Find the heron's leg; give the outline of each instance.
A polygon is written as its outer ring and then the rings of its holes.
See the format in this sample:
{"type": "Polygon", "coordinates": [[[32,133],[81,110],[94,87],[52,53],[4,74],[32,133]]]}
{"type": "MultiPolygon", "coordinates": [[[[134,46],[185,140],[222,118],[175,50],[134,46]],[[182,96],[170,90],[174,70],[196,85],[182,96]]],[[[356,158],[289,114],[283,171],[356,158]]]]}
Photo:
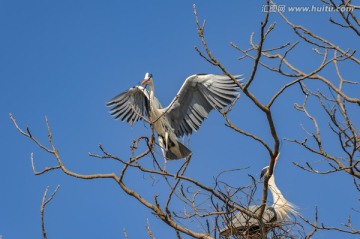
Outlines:
{"type": "Polygon", "coordinates": [[[166,151],[168,151],[168,144],[169,140],[168,142],[169,135],[168,132],[165,132],[165,139],[166,147],[166,151]]]}
{"type": "MultiPolygon", "coordinates": [[[[169,134],[166,130],[165,135],[165,151],[167,152],[169,149],[169,145],[168,147],[169,143],[169,134]]],[[[166,157],[164,154],[164,172],[166,167],[167,161],[166,157]]]]}
{"type": "Polygon", "coordinates": [[[153,148],[155,144],[156,143],[154,134],[152,134],[150,138],[149,143],[151,146],[153,148]]]}
{"type": "Polygon", "coordinates": [[[160,135],[158,138],[159,145],[163,154],[164,158],[165,157],[164,142],[162,137],[160,135]]]}
{"type": "Polygon", "coordinates": [[[164,143],[163,137],[159,136],[158,140],[159,142],[159,144],[161,148],[163,154],[164,162],[164,167],[163,171],[165,171],[167,162],[166,155],[166,150],[164,146],[165,146],[164,143]]]}

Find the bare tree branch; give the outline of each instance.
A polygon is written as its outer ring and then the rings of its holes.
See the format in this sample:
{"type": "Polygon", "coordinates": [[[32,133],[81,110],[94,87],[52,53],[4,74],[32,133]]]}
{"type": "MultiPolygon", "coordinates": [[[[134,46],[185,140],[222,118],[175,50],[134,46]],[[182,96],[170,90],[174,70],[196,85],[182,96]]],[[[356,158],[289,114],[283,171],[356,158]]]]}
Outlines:
{"type": "Polygon", "coordinates": [[[47,235],[45,225],[45,209],[47,205],[54,197],[60,187],[60,185],[58,185],[52,194],[47,198],[47,195],[49,187],[46,187],[42,200],[41,209],[40,208],[41,214],[41,223],[43,238],[46,239],[47,239],[47,235]]]}

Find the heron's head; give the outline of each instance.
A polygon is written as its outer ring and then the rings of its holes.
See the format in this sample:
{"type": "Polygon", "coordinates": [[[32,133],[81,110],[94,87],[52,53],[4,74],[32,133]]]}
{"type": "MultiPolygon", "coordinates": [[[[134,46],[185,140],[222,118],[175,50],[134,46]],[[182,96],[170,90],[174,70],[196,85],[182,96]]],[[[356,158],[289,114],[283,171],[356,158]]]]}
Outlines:
{"type": "Polygon", "coordinates": [[[141,83],[143,85],[152,85],[153,83],[152,74],[150,73],[146,73],[144,79],[141,83]]]}
{"type": "MultiPolygon", "coordinates": [[[[261,172],[260,179],[264,179],[269,173],[269,170],[270,166],[267,166],[263,168],[261,172]]],[[[275,161],[274,168],[276,164],[280,155],[280,154],[279,152],[276,158],[275,157],[275,161]]]]}
{"type": "Polygon", "coordinates": [[[260,179],[263,179],[268,175],[269,171],[269,166],[267,166],[263,168],[260,175],[260,179]]]}

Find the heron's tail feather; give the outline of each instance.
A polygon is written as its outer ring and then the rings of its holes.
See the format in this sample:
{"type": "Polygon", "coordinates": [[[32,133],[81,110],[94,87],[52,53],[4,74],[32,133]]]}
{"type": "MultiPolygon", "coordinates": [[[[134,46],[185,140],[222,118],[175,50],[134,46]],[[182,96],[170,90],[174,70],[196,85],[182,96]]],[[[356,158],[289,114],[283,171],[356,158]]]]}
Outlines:
{"type": "Polygon", "coordinates": [[[170,160],[180,159],[188,157],[192,152],[188,148],[178,141],[174,144],[175,145],[170,146],[166,152],[166,158],[170,160]]]}

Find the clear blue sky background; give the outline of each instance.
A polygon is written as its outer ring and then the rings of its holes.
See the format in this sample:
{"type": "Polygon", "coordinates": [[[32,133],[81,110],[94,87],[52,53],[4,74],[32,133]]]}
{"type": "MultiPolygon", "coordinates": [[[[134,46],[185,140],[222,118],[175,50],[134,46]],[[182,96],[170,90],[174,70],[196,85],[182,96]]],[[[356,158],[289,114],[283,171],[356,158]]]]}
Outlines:
{"type": "MultiPolygon", "coordinates": [[[[192,8],[193,1],[94,1],[46,0],[40,1],[0,0],[0,147],[1,151],[0,168],[0,234],[4,239],[29,238],[41,238],[40,215],[40,205],[44,189],[49,185],[51,190],[60,184],[60,190],[46,211],[46,222],[49,239],[78,238],[123,238],[122,229],[126,228],[129,238],[147,238],[145,227],[148,219],[156,238],[174,238],[175,234],[133,199],[127,196],[110,180],[98,180],[88,181],[71,178],[60,172],[53,172],[40,176],[34,176],[30,164],[30,153],[34,152],[38,170],[54,165],[54,160],[17,132],[9,119],[9,113],[13,113],[21,127],[29,126],[35,136],[46,143],[45,115],[49,118],[56,144],[63,160],[69,169],[81,173],[105,173],[118,172],[122,166],[110,161],[87,158],[87,152],[97,153],[97,144],[103,144],[105,148],[125,159],[130,157],[129,147],[133,139],[143,135],[149,135],[149,129],[140,123],[131,128],[127,124],[115,121],[108,114],[104,102],[139,82],[147,71],[153,73],[158,97],[165,106],[170,102],[187,76],[197,73],[221,73],[218,69],[205,62],[194,50],[194,45],[200,45],[196,29],[192,8]]],[[[349,214],[353,216],[353,224],[359,228],[360,215],[350,208],[359,209],[359,194],[355,190],[350,177],[344,174],[322,176],[309,174],[293,166],[292,162],[316,161],[320,169],[323,164],[320,158],[308,154],[294,145],[283,141],[281,159],[275,172],[278,186],[289,200],[298,206],[301,213],[306,217],[313,218],[315,206],[319,206],[319,218],[330,226],[334,226],[345,223],[349,214]]],[[[224,122],[217,112],[213,112],[197,134],[192,136],[190,146],[194,155],[187,175],[198,178],[203,184],[212,185],[213,177],[225,169],[250,167],[245,172],[239,173],[231,183],[240,186],[249,184],[248,173],[258,177],[261,169],[268,164],[268,157],[264,149],[249,139],[233,132],[224,126],[224,122]]],[[[244,48],[248,47],[249,37],[252,32],[258,33],[263,16],[261,10],[263,3],[259,1],[196,1],[200,17],[207,20],[206,34],[209,46],[213,52],[231,72],[249,77],[251,70],[251,61],[240,62],[236,60],[241,54],[228,45],[231,41],[244,48]]],[[[280,137],[301,138],[305,136],[299,124],[303,124],[311,129],[311,125],[303,115],[293,109],[294,102],[301,103],[303,98],[296,87],[282,96],[274,108],[274,116],[280,137]]],[[[315,31],[345,48],[355,49],[359,46],[352,34],[329,26],[326,22],[331,13],[288,13],[290,19],[315,31]]],[[[231,116],[237,125],[271,141],[265,117],[243,96],[231,116]]],[[[273,77],[264,71],[260,71],[252,89],[264,102],[287,80],[273,77]]],[[[306,71],[316,68],[319,61],[302,42],[298,53],[289,57],[306,71]]],[[[273,17],[278,23],[278,31],[269,39],[268,48],[295,39],[291,31],[277,18],[273,17]]],[[[127,182],[150,195],[152,189],[148,179],[134,173],[127,182]]],[[[355,81],[359,75],[359,67],[351,65],[342,65],[344,77],[355,81]]],[[[319,232],[315,238],[352,238],[334,233],[319,232]]],[[[331,134],[325,134],[324,143],[337,154],[336,148],[330,138],[331,134]]],[[[346,88],[349,95],[359,97],[360,86],[346,88]]],[[[356,120],[360,118],[359,109],[355,109],[353,115],[356,120]]],[[[328,77],[336,83],[336,78],[330,69],[328,77]]],[[[299,5],[298,1],[286,1],[287,5],[299,5]]],[[[322,5],[313,1],[306,1],[307,5],[322,5]]],[[[322,118],[322,126],[325,131],[327,119],[322,118]]]]}

